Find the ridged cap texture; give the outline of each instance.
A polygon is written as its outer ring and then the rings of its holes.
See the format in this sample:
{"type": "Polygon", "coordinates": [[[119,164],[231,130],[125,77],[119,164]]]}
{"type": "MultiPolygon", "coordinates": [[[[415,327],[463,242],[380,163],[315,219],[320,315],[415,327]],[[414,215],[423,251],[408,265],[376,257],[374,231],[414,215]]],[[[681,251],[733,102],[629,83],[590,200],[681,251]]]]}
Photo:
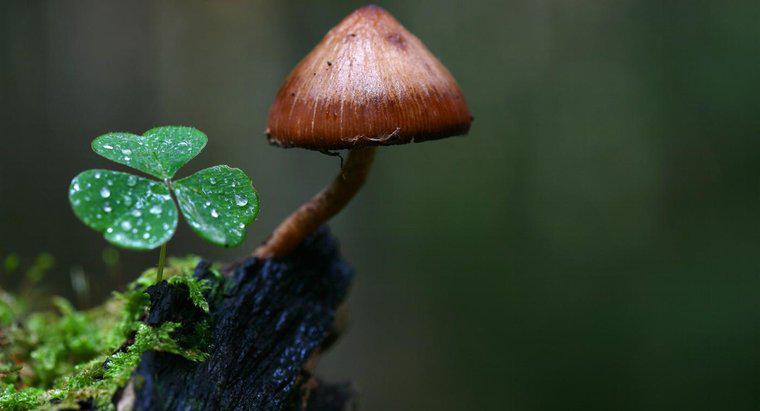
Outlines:
{"type": "Polygon", "coordinates": [[[355,11],[328,32],[321,42],[294,68],[281,87],[269,112],[267,134],[270,143],[285,147],[298,147],[319,150],[349,149],[354,147],[402,144],[443,138],[468,133],[472,119],[462,92],[451,74],[420,40],[408,31],[388,12],[377,6],[366,6],[355,11]]]}

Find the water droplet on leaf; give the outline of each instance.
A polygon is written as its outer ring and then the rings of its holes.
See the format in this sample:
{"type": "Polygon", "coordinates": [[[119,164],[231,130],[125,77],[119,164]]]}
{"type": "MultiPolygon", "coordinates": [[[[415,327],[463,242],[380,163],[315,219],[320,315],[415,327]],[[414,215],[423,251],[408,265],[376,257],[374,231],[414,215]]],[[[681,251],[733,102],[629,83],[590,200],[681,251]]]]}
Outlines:
{"type": "Polygon", "coordinates": [[[235,201],[238,206],[242,207],[247,205],[248,203],[248,199],[244,197],[239,195],[235,195],[235,201]]]}

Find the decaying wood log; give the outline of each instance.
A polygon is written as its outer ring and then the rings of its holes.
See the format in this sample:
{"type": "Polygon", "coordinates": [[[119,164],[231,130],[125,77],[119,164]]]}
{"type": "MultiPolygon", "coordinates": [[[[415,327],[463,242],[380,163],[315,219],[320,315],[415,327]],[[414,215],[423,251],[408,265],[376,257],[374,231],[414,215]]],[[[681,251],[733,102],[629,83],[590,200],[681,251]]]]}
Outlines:
{"type": "Polygon", "coordinates": [[[207,262],[199,263],[195,275],[218,283],[219,287],[206,296],[210,304],[209,314],[198,308],[189,300],[187,287],[164,282],[150,288],[151,310],[146,321],[153,326],[170,320],[183,325],[175,334],[180,344],[203,320],[210,320],[210,339],[206,347],[211,357],[203,363],[195,363],[173,354],[152,351],[144,354],[131,385],[121,397],[131,396],[133,408],[139,410],[201,410],[208,409],[281,410],[306,409],[316,411],[353,409],[355,391],[348,385],[324,385],[311,375],[316,359],[336,337],[336,315],[346,297],[354,272],[340,256],[337,243],[326,227],[322,227],[287,257],[277,260],[262,260],[255,257],[248,258],[229,270],[229,275],[221,278],[213,275],[207,262]]]}

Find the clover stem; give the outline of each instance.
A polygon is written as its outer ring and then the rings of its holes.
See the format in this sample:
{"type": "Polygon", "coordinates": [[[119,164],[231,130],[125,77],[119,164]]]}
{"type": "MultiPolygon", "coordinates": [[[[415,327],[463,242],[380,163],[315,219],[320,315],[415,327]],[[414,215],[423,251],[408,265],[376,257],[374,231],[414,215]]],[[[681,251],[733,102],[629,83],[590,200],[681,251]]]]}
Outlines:
{"type": "Polygon", "coordinates": [[[282,222],[274,231],[267,241],[254,251],[254,255],[260,258],[277,258],[285,256],[303,241],[305,237],[309,235],[333,216],[343,209],[359,190],[364,183],[374,158],[376,147],[362,147],[350,149],[348,157],[338,176],[333,180],[331,184],[305,203],[282,222]]]}
{"type": "Polygon", "coordinates": [[[159,260],[156,277],[156,283],[158,283],[162,281],[163,273],[165,262],[167,243],[164,243],[161,247],[160,249],[159,260]]]}

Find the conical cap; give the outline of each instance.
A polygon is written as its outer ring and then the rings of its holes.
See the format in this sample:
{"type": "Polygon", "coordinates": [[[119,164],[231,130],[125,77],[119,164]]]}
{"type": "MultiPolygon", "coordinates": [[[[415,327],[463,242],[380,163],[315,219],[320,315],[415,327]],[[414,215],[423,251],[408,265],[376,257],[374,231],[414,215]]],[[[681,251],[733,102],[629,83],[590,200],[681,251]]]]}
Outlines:
{"type": "Polygon", "coordinates": [[[323,39],[292,71],[279,91],[269,113],[267,135],[271,143],[286,147],[299,147],[317,150],[343,149],[364,146],[402,144],[442,138],[455,135],[466,134],[470,127],[471,117],[461,90],[450,73],[432,54],[419,39],[409,32],[388,12],[377,6],[366,6],[355,11],[327,33],[323,39]]]}

